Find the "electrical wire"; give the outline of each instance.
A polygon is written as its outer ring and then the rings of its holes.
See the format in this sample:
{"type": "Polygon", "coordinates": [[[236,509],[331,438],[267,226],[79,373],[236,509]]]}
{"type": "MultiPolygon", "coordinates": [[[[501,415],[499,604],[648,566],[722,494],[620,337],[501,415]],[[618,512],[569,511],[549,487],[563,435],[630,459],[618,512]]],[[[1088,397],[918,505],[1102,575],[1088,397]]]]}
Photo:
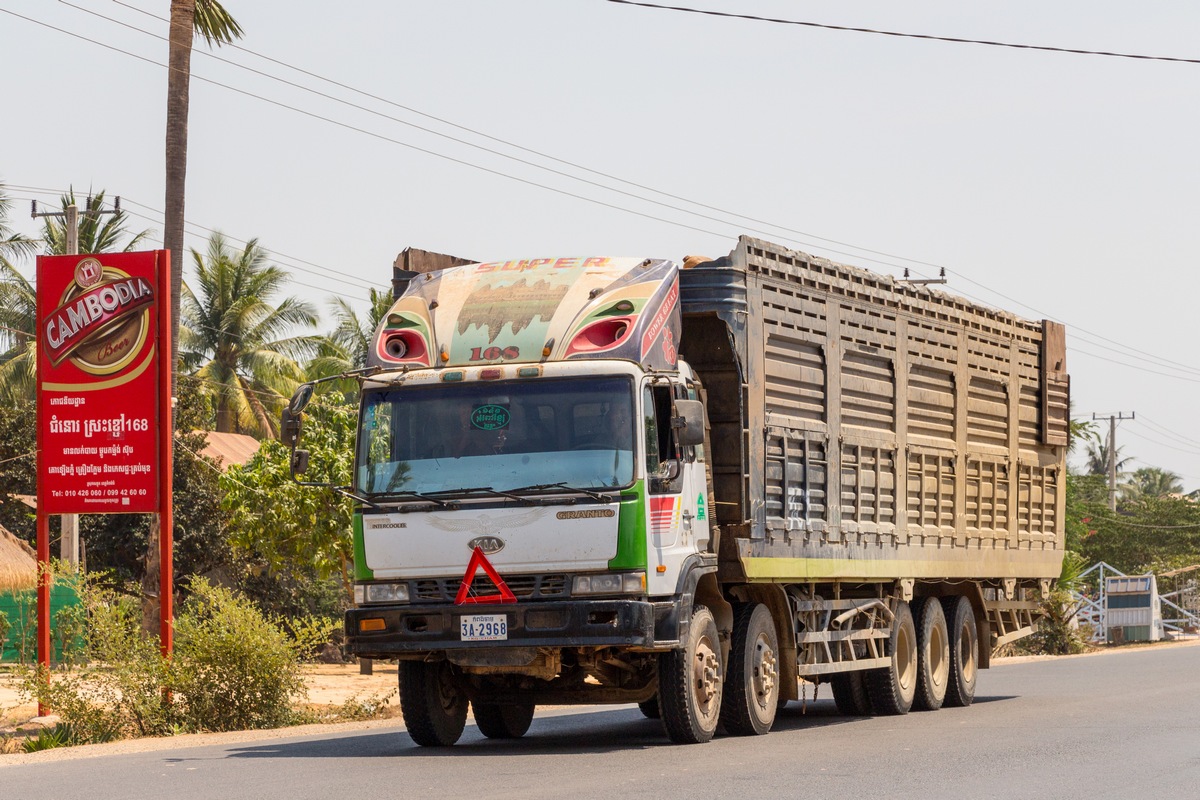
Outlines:
{"type": "MultiPolygon", "coordinates": [[[[608,203],[579,195],[563,190],[545,186],[522,178],[493,170],[442,154],[422,148],[403,142],[352,126],[346,125],[335,120],[331,120],[325,117],[309,112],[257,95],[217,82],[198,76],[193,76],[200,80],[208,82],[239,93],[244,94],[267,103],[278,105],[284,108],[338,125],[372,136],[396,143],[402,146],[409,147],[440,158],[445,158],[454,162],[477,168],[489,172],[506,177],[541,188],[567,195],[583,200],[587,202],[591,202],[628,213],[634,214],[670,224],[677,225],[713,235],[723,235],[710,230],[701,229],[671,220],[667,220],[630,209],[621,207],[614,206],[608,203]]],[[[634,185],[665,196],[669,196],[678,199],[684,199],[677,196],[668,194],[652,188],[626,181],[622,179],[595,170],[558,159],[528,148],[500,139],[488,135],[443,119],[426,115],[422,112],[399,104],[395,104],[381,98],[365,93],[341,83],[334,81],[330,81],[315,74],[292,66],[280,61],[264,56],[259,55],[253,51],[235,46],[237,49],[297,71],[320,80],[326,81],[334,85],[354,91],[382,102],[386,102],[409,111],[434,119],[444,124],[448,124],[458,128],[505,144],[511,146],[563,163],[612,179],[634,185]]],[[[1200,376],[1200,369],[1164,358],[1102,336],[1097,335],[1077,326],[1071,325],[1072,331],[1084,334],[1109,342],[1116,347],[1110,347],[1098,342],[1091,342],[1102,348],[1109,350],[1119,354],[1124,355],[1121,350],[1125,350],[1147,357],[1155,361],[1159,366],[1163,366],[1168,369],[1179,369],[1200,376]],[[1115,348],[1122,348],[1119,350],[1115,348]]],[[[761,223],[780,230],[787,230],[813,238],[821,239],[824,241],[832,242],[853,248],[859,250],[911,262],[915,264],[921,264],[932,267],[938,268],[938,265],[898,255],[870,249],[847,243],[841,242],[837,240],[827,239],[793,229],[788,229],[769,223],[764,223],[760,220],[753,220],[761,223]]],[[[10,12],[6,12],[21,18],[66,34],[121,53],[156,65],[161,67],[165,66],[160,63],[137,55],[128,51],[122,50],[95,40],[75,34],[60,28],[10,12]]],[[[218,60],[249,71],[284,83],[307,91],[311,91],[323,97],[327,97],[337,102],[347,103],[347,104],[371,113],[378,113],[364,107],[315,91],[291,82],[236,63],[225,59],[218,58],[218,60]]],[[[994,294],[1020,306],[1028,308],[1045,317],[1050,318],[1049,316],[1022,302],[990,288],[979,282],[956,270],[946,270],[951,274],[978,287],[994,294]]],[[[161,39],[162,37],[152,33],[128,24],[74,5],[68,3],[67,5],[90,14],[95,15],[119,25],[138,31],[146,35],[161,39]]],[[[1179,376],[1147,369],[1147,368],[1122,362],[1112,361],[1123,366],[1169,377],[1179,378],[1185,380],[1192,380],[1188,378],[1181,378],[1179,376]]],[[[726,222],[726,221],[693,212],[674,206],[667,205],[668,208],[701,217],[711,221],[726,222]]],[[[725,214],[732,216],[736,216],[743,219],[755,219],[731,212],[727,212],[710,206],[703,206],[708,208],[717,210],[725,214]]],[[[162,18],[136,8],[127,4],[121,3],[121,5],[152,17],[161,20],[162,18]]],[[[611,187],[607,187],[597,183],[588,181],[584,182],[605,190],[621,192],[611,187]]],[[[898,265],[888,262],[884,262],[869,258],[864,260],[879,262],[898,269],[898,265]]],[[[329,291],[321,287],[316,287],[309,284],[299,283],[299,285],[315,289],[319,291],[329,291]]],[[[647,198],[639,197],[628,193],[623,193],[625,194],[647,202],[658,202],[647,198]]],[[[575,176],[571,176],[556,170],[551,171],[572,179],[581,180],[575,176]]],[[[977,297],[966,295],[970,299],[989,305],[991,305],[977,297]]],[[[411,123],[391,117],[386,117],[402,124],[413,125],[411,123]]],[[[539,168],[545,168],[524,160],[518,159],[522,163],[539,168]]],[[[846,253],[842,251],[831,251],[844,255],[850,255],[857,258],[862,258],[854,254],[846,253]]],[[[1085,351],[1077,351],[1083,354],[1103,359],[1104,357],[1100,356],[1096,356],[1085,351]]],[[[477,146],[459,139],[453,140],[473,147],[477,146]]],[[[509,157],[507,155],[483,148],[489,152],[505,157],[509,157]]],[[[344,279],[357,280],[343,273],[339,273],[344,279]]],[[[344,295],[337,295],[347,299],[356,301],[357,303],[358,298],[351,298],[344,295]]],[[[414,126],[437,135],[442,135],[428,129],[414,126]]],[[[284,258],[289,258],[283,254],[278,254],[284,258]]],[[[306,271],[301,268],[297,268],[301,271],[306,271]]],[[[149,208],[147,205],[142,207],[149,208]]],[[[702,206],[704,204],[695,204],[702,206]]],[[[217,58],[215,55],[211,57],[217,58]]],[[[757,231],[764,233],[764,231],[757,231]]]]}
{"type": "Polygon", "coordinates": [[[634,0],[607,0],[616,4],[718,17],[729,18],[847,32],[863,33],[883,36],[1024,50],[1154,61],[1194,64],[1200,64],[1200,59],[1139,54],[1027,44],[913,33],[774,18],[677,6],[658,5],[634,0]]]}

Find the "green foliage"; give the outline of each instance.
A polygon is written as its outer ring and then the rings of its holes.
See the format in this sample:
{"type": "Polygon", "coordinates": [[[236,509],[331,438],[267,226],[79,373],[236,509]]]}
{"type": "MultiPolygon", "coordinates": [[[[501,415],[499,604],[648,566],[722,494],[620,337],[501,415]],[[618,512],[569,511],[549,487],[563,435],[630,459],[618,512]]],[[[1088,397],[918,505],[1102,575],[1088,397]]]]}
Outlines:
{"type": "MultiPolygon", "coordinates": [[[[329,490],[302,486],[291,479],[289,467],[290,450],[276,442],[266,442],[255,456],[243,466],[231,468],[219,481],[225,493],[224,507],[231,515],[229,538],[234,548],[249,559],[264,564],[271,573],[309,563],[317,577],[345,574],[352,555],[352,507],[349,500],[329,490]]],[[[302,447],[311,453],[311,466],[303,479],[345,485],[350,482],[356,419],[356,407],[339,401],[338,395],[315,398],[306,411],[302,447]]]]}
{"type": "Polygon", "coordinates": [[[35,416],[34,404],[31,399],[12,403],[0,402],[0,524],[29,544],[35,541],[35,519],[33,509],[16,499],[16,495],[32,495],[36,493],[36,429],[30,422],[35,416]]]}
{"type": "Polygon", "coordinates": [[[194,583],[192,595],[178,621],[173,687],[177,690],[183,718],[195,729],[219,731],[282,726],[294,721],[293,701],[305,694],[305,687],[300,671],[296,644],[276,621],[266,618],[245,598],[201,580],[194,583]]]}
{"type": "Polygon", "coordinates": [[[202,379],[212,392],[217,432],[250,432],[262,436],[274,436],[278,426],[277,413],[303,375],[296,360],[311,353],[318,346],[316,337],[308,335],[286,335],[296,326],[311,328],[316,322],[316,313],[308,303],[289,296],[274,305],[274,298],[287,282],[287,273],[279,267],[268,263],[268,254],[253,239],[240,251],[235,251],[220,233],[212,234],[205,254],[192,250],[196,290],[186,284],[182,289],[179,347],[182,366],[202,379]]]}
{"type": "Polygon", "coordinates": [[[287,725],[297,720],[294,703],[304,695],[304,683],[299,670],[298,645],[278,622],[263,616],[246,597],[197,579],[177,619],[175,652],[170,660],[161,656],[157,639],[141,633],[141,607],[135,598],[93,585],[84,588],[88,618],[86,667],[57,672],[51,682],[42,668],[27,668],[21,675],[21,691],[59,714],[71,733],[62,743],[82,744],[129,736],[168,735],[184,731],[222,731],[287,725]]]}
{"type": "MultiPolygon", "coordinates": [[[[132,252],[144,248],[143,241],[154,232],[145,230],[135,234],[128,230],[129,217],[123,210],[115,213],[88,214],[84,211],[104,209],[105,190],[88,196],[84,202],[79,202],[72,188],[60,198],[61,209],[65,212],[69,205],[74,205],[79,209],[78,232],[78,253],[132,252]]],[[[56,255],[67,254],[67,231],[65,217],[44,217],[43,222],[43,238],[47,254],[56,255]]]]}
{"type": "Polygon", "coordinates": [[[1200,506],[1185,499],[1162,497],[1144,499],[1135,503],[1122,503],[1115,514],[1102,503],[1081,504],[1087,518],[1088,533],[1080,544],[1080,551],[1090,564],[1103,561],[1128,574],[1142,574],[1152,563],[1179,560],[1192,563],[1200,561],[1200,506]]]}
{"type": "Polygon", "coordinates": [[[1088,649],[1087,632],[1079,628],[1076,619],[1080,606],[1071,592],[1079,587],[1081,573],[1086,569],[1086,560],[1077,553],[1068,551],[1064,555],[1062,570],[1056,585],[1047,596],[1042,597],[1040,601],[1042,616],[1034,633],[1020,643],[1020,649],[1031,653],[1061,655],[1081,653],[1088,649]]]}
{"type": "Polygon", "coordinates": [[[389,692],[381,694],[371,694],[364,696],[357,694],[353,695],[333,710],[324,721],[335,722],[361,721],[382,718],[388,716],[390,702],[398,693],[398,689],[393,689],[389,692]]]}
{"type": "Polygon", "coordinates": [[[12,627],[6,612],[0,611],[0,656],[2,656],[6,646],[8,634],[12,627]]]}
{"type": "Polygon", "coordinates": [[[313,660],[340,629],[343,623],[340,618],[310,614],[305,614],[283,619],[283,623],[295,644],[299,657],[304,660],[313,660]]]}

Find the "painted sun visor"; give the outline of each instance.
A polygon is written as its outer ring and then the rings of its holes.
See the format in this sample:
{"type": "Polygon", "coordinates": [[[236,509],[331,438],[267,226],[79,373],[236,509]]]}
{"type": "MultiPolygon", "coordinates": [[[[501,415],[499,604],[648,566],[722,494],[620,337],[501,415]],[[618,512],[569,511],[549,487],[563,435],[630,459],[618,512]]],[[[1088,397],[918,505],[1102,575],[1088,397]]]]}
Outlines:
{"type": "Polygon", "coordinates": [[[481,263],[452,268],[415,277],[380,324],[369,360],[375,366],[464,366],[591,358],[624,359],[658,369],[675,368],[680,327],[678,264],[669,260],[587,257],[481,263]]]}
{"type": "Polygon", "coordinates": [[[363,519],[363,538],[366,564],[376,578],[417,578],[456,575],[465,571],[475,546],[481,548],[502,577],[507,574],[602,570],[616,554],[618,543],[618,514],[615,505],[577,505],[568,506],[522,507],[476,511],[469,509],[420,513],[365,515],[363,519]]]}

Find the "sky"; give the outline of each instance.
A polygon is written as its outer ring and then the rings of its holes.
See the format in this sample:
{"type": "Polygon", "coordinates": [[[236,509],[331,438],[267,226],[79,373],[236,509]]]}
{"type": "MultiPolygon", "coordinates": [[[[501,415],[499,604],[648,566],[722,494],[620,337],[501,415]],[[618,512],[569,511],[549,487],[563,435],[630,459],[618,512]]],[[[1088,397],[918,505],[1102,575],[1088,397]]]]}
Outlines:
{"type": "MultiPolygon", "coordinates": [[[[477,0],[328,2],[223,0],[246,34],[235,46],[211,51],[200,40],[192,57],[186,246],[201,249],[214,229],[238,243],[255,238],[293,277],[289,290],[327,310],[334,296],[364,308],[369,287],[387,288],[395,255],[408,246],[480,260],[593,255],[682,258],[686,254],[724,255],[743,233],[886,274],[928,276],[947,269],[947,291],[1030,318],[1065,323],[1075,417],[1135,414],[1116,429],[1122,456],[1179,474],[1187,491],[1200,488],[1200,434],[1194,397],[1200,386],[1200,354],[1196,350],[1200,197],[1200,62],[1200,5],[1172,2],[1043,2],[670,0],[695,9],[919,35],[1158,57],[1139,59],[930,40],[646,8],[600,0],[477,0]]],[[[119,195],[135,230],[151,229],[150,246],[161,244],[168,0],[0,0],[0,73],[6,76],[0,128],[0,178],[14,202],[16,229],[36,236],[28,201],[54,206],[67,187],[119,195]]]]}

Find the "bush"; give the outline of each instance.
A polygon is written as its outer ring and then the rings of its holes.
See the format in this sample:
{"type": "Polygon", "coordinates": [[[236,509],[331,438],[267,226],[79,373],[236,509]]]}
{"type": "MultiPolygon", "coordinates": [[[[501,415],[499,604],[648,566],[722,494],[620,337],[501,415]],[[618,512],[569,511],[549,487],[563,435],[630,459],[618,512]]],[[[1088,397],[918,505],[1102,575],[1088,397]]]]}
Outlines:
{"type": "Polygon", "coordinates": [[[168,660],[160,655],[158,639],[142,633],[140,604],[135,597],[88,585],[82,589],[87,613],[86,652],[88,666],[54,674],[53,679],[41,668],[27,668],[22,675],[21,693],[59,713],[65,728],[49,736],[44,745],[100,742],[130,736],[167,735],[183,731],[220,731],[273,727],[295,723],[301,719],[294,706],[306,693],[299,665],[298,644],[277,621],[264,617],[247,598],[197,579],[177,619],[174,655],[168,660]]]}
{"type": "Polygon", "coordinates": [[[246,598],[198,579],[192,583],[192,593],[177,621],[172,686],[177,693],[182,721],[191,729],[218,731],[274,727],[293,723],[297,718],[292,704],[305,695],[305,686],[300,671],[297,645],[278,622],[264,617],[246,598]]]}

